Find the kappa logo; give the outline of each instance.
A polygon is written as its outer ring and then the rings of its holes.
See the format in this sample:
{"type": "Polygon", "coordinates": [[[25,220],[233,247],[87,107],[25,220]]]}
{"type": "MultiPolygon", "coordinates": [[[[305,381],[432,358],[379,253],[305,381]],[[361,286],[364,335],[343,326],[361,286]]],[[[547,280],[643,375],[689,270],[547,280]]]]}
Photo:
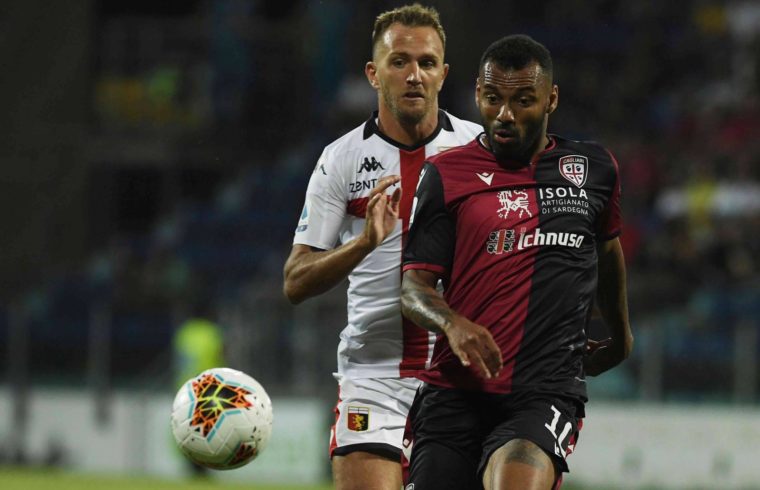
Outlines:
{"type": "Polygon", "coordinates": [[[494,174],[493,172],[489,173],[487,172],[484,172],[480,173],[476,173],[476,174],[480,179],[481,180],[489,186],[491,186],[492,181],[494,174]]]}
{"type": "Polygon", "coordinates": [[[385,170],[381,163],[377,161],[373,156],[369,158],[365,157],[363,161],[360,164],[357,173],[376,171],[379,169],[385,170]]]}
{"type": "Polygon", "coordinates": [[[497,196],[501,206],[497,211],[499,217],[505,219],[509,217],[512,212],[518,212],[518,218],[522,218],[526,213],[529,217],[533,216],[529,209],[530,201],[529,203],[527,192],[523,190],[516,190],[507,190],[499,192],[497,196]]]}
{"type": "Polygon", "coordinates": [[[349,430],[358,432],[367,431],[369,426],[369,408],[365,407],[361,407],[349,406],[348,409],[347,426],[349,430]]]}
{"type": "Polygon", "coordinates": [[[588,159],[586,156],[578,155],[568,155],[559,158],[559,169],[560,173],[564,178],[580,188],[584,185],[587,179],[588,171],[588,159]]]}

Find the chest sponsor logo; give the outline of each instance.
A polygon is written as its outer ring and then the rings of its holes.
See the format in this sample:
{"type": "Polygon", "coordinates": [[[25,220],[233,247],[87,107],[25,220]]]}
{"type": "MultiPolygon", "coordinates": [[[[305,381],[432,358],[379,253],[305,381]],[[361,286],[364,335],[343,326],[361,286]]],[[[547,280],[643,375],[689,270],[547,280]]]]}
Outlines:
{"type": "Polygon", "coordinates": [[[527,192],[520,189],[515,189],[513,190],[506,190],[496,193],[501,207],[497,209],[497,213],[500,218],[507,219],[511,215],[516,214],[518,218],[523,218],[525,214],[530,217],[534,216],[529,209],[529,201],[527,192]]]}
{"type": "Polygon", "coordinates": [[[348,406],[347,428],[352,431],[356,431],[360,432],[367,431],[369,427],[369,417],[370,409],[365,407],[348,406]]]}
{"type": "Polygon", "coordinates": [[[364,172],[373,172],[379,170],[384,170],[384,168],[380,162],[375,159],[375,157],[368,158],[366,156],[360,164],[356,173],[360,174],[364,172]]]}
{"type": "Polygon", "coordinates": [[[564,178],[572,183],[580,189],[586,182],[588,174],[588,159],[586,156],[578,155],[569,155],[559,158],[559,169],[560,173],[564,178]]]}
{"type": "Polygon", "coordinates": [[[590,207],[588,193],[583,189],[578,189],[571,187],[548,187],[544,188],[538,188],[538,196],[542,215],[551,214],[580,214],[588,217],[590,207]]]}
{"type": "Polygon", "coordinates": [[[564,232],[542,232],[540,228],[528,232],[525,228],[521,228],[518,234],[512,229],[501,229],[491,232],[486,243],[486,250],[489,254],[498,255],[514,251],[514,249],[521,250],[538,246],[560,246],[572,248],[580,248],[584,240],[583,234],[564,232]]]}
{"type": "Polygon", "coordinates": [[[365,191],[373,189],[376,185],[378,179],[374,178],[367,180],[359,180],[349,183],[349,192],[353,193],[365,191]]]}

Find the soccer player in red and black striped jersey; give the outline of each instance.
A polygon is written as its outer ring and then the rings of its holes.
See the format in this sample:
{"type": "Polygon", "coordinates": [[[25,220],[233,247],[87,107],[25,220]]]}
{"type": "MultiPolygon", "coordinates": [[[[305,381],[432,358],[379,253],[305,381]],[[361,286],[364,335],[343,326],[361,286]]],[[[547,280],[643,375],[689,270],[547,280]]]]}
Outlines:
{"type": "Polygon", "coordinates": [[[423,167],[416,192],[409,237],[404,253],[402,307],[405,317],[438,335],[429,369],[418,376],[424,383],[418,392],[409,421],[415,437],[409,482],[416,489],[548,489],[558,487],[580,428],[587,398],[585,375],[597,375],[617,365],[629,355],[633,341],[628,318],[623,254],[617,237],[620,232],[620,188],[617,162],[605,148],[595,143],[573,141],[547,133],[548,117],[558,106],[558,88],[553,82],[551,56],[545,47],[529,37],[516,34],[493,43],[482,56],[475,94],[486,131],[469,144],[432,156],[423,167]],[[595,343],[585,333],[595,296],[611,337],[595,343]],[[445,286],[442,296],[435,287],[440,279],[445,286]]]}

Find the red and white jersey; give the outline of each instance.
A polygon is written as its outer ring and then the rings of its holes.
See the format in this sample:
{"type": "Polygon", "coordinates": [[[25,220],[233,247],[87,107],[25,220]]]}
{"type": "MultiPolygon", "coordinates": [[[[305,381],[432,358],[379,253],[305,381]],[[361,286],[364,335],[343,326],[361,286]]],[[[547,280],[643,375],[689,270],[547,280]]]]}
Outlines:
{"type": "Polygon", "coordinates": [[[339,375],[352,378],[404,377],[413,375],[428,364],[435,340],[434,335],[402,318],[400,307],[400,292],[402,245],[408,231],[411,207],[421,167],[426,159],[444,150],[467,143],[483,130],[481,126],[455,117],[441,110],[437,129],[418,146],[410,147],[397,143],[380,132],[377,126],[377,112],[366,122],[329,145],[325,148],[311,176],[302,213],[292,243],[328,250],[350,241],[362,233],[365,225],[365,212],[369,194],[381,177],[400,174],[402,190],[399,222],[394,231],[350,273],[347,294],[347,324],[341,333],[337,356],[339,375]]]}

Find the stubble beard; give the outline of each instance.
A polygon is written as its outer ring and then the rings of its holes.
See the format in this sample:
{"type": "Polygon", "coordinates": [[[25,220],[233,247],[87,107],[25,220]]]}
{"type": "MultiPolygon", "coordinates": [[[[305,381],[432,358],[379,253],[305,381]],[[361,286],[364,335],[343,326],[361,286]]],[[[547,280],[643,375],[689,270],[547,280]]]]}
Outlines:
{"type": "Polygon", "coordinates": [[[503,145],[496,142],[494,136],[495,127],[492,125],[488,131],[488,136],[491,149],[498,161],[516,161],[526,165],[529,164],[537,148],[542,131],[543,123],[540,122],[527,126],[525,135],[518,134],[518,139],[513,145],[503,145]]]}
{"type": "Polygon", "coordinates": [[[426,96],[424,100],[425,102],[423,108],[416,110],[406,110],[402,109],[399,102],[402,96],[395,98],[387,87],[383,86],[381,91],[384,102],[391,112],[396,120],[398,120],[403,126],[414,126],[422,122],[425,117],[429,112],[432,104],[426,96]]]}

